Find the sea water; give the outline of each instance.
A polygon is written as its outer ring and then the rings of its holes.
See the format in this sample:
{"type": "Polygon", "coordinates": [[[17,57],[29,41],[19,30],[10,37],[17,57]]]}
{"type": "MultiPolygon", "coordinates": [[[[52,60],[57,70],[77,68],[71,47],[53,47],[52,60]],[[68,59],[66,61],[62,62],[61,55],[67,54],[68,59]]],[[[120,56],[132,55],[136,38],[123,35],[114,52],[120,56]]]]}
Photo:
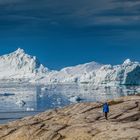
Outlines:
{"type": "Polygon", "coordinates": [[[79,102],[91,102],[100,101],[104,102],[108,99],[113,99],[121,96],[125,96],[129,95],[138,94],[140,93],[140,87],[138,86],[117,86],[113,87],[105,86],[97,87],[90,85],[91,86],[84,84],[86,85],[57,85],[39,86],[23,84],[22,85],[14,84],[4,84],[0,86],[0,123],[7,123],[7,122],[22,118],[26,116],[34,115],[41,112],[52,109],[56,108],[60,108],[68,105],[71,104],[79,102]]]}

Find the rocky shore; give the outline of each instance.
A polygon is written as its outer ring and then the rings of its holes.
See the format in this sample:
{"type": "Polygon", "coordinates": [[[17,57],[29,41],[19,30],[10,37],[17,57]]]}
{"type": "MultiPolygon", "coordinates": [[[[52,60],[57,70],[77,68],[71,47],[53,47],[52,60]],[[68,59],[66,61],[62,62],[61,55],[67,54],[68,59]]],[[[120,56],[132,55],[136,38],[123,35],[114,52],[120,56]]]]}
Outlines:
{"type": "Polygon", "coordinates": [[[102,113],[102,103],[81,103],[68,106],[61,109],[57,109],[49,111],[39,114],[35,116],[28,117],[0,126],[0,140],[140,140],[140,96],[130,96],[126,97],[123,97],[116,99],[108,101],[110,105],[109,119],[106,121],[102,113]]]}

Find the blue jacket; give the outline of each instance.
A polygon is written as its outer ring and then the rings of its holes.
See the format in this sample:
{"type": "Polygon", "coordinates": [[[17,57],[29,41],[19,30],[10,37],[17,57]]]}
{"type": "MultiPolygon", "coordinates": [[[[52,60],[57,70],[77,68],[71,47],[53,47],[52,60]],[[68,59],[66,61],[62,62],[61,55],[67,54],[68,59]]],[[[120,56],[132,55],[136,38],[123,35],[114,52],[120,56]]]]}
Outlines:
{"type": "Polygon", "coordinates": [[[109,112],[109,106],[106,102],[103,106],[103,112],[109,112]]]}

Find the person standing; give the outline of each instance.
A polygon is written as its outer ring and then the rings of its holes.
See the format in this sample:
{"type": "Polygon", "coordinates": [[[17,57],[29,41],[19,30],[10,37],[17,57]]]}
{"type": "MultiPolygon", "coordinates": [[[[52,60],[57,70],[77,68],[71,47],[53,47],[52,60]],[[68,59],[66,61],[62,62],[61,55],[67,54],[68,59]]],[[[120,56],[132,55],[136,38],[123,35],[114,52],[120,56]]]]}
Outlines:
{"type": "Polygon", "coordinates": [[[106,119],[107,121],[108,119],[109,107],[108,103],[107,102],[103,104],[103,112],[106,119]]]}

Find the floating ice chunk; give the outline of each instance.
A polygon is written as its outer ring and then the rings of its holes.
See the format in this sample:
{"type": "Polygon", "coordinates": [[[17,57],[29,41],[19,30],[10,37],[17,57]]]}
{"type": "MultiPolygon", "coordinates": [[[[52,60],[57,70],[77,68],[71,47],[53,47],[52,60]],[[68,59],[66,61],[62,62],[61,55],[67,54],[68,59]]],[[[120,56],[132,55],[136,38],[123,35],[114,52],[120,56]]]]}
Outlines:
{"type": "Polygon", "coordinates": [[[26,110],[27,111],[34,111],[34,108],[27,107],[26,110]]]}
{"type": "Polygon", "coordinates": [[[16,102],[16,104],[23,107],[26,103],[25,101],[21,100],[20,100],[16,102]]]}
{"type": "Polygon", "coordinates": [[[60,105],[62,101],[62,99],[61,98],[57,98],[57,104],[59,104],[60,105]]]}
{"type": "Polygon", "coordinates": [[[42,98],[45,96],[42,94],[40,94],[39,97],[42,98]]]}
{"type": "Polygon", "coordinates": [[[49,89],[46,87],[42,87],[41,90],[43,91],[47,91],[49,89]]]}
{"type": "Polygon", "coordinates": [[[74,102],[80,102],[82,99],[81,98],[77,96],[72,96],[74,97],[70,97],[69,101],[70,99],[70,102],[76,103],[74,102]]]}
{"type": "Polygon", "coordinates": [[[140,92],[140,87],[139,87],[135,89],[137,90],[135,91],[140,92]]]}

